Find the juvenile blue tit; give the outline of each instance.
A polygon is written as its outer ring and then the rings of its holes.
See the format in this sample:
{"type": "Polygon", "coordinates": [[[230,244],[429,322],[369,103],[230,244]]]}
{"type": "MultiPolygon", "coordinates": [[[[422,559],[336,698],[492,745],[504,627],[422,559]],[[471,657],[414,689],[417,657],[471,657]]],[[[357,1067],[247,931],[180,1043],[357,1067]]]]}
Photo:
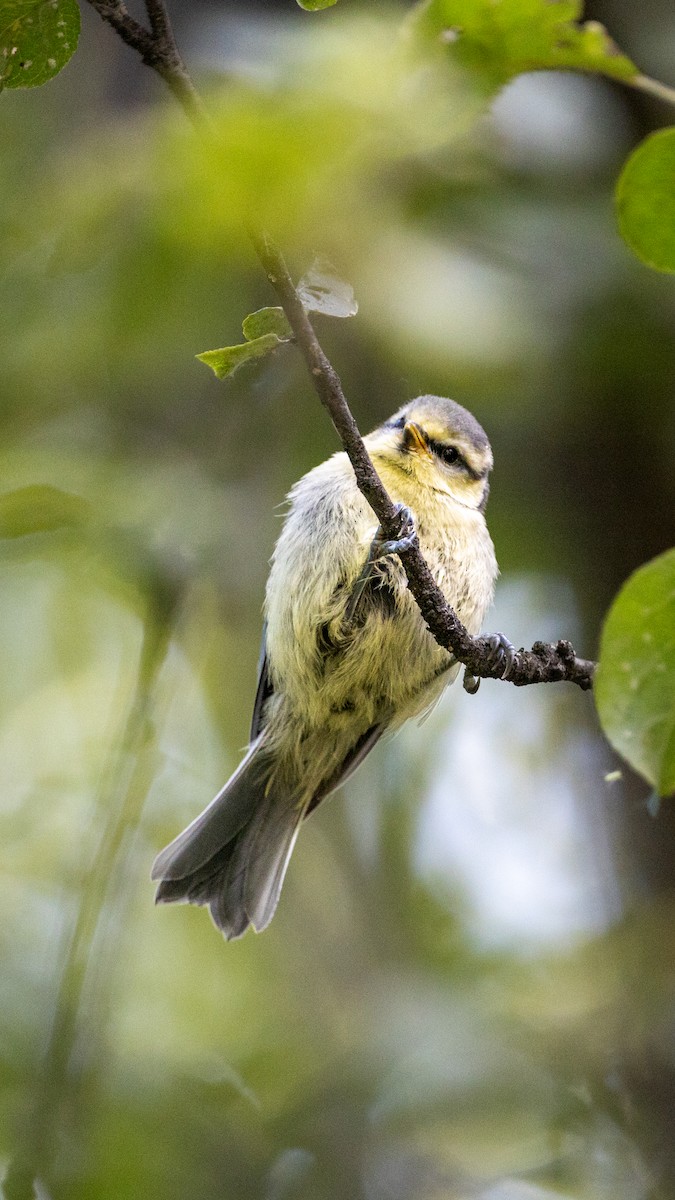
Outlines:
{"type": "MultiPolygon", "coordinates": [[[[250,924],[259,932],[271,922],[302,819],[353,773],[383,734],[428,709],[459,670],[459,664],[431,637],[409,589],[394,543],[385,541],[369,506],[358,489],[347,454],[338,453],[303,477],[290,492],[290,508],[274,552],[266,591],[264,635],[249,747],[241,764],[209,806],[156,859],[151,877],[160,881],[156,900],[208,905],[215,924],[228,939],[241,936],[250,924]]],[[[443,593],[470,633],[478,634],[493,595],[498,566],[484,516],[493,459],[487,436],[473,416],[455,401],[426,394],[411,401],[363,440],[386,489],[418,534],[421,550],[443,593]]]]}

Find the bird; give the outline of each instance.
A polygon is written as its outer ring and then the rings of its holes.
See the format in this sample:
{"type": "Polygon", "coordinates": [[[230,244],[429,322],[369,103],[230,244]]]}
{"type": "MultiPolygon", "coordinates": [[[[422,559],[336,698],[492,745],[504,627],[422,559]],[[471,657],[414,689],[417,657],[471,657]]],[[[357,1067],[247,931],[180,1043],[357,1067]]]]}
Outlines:
{"type": "MultiPolygon", "coordinates": [[[[400,517],[401,537],[388,541],[360,490],[347,455],[340,451],[305,474],[289,493],[289,508],[273,554],[265,596],[263,637],[249,745],[242,762],[209,806],[157,856],[152,871],[158,903],[185,902],[208,907],[215,925],[228,940],[240,937],[251,925],[258,933],[268,926],[276,910],[288,863],[303,820],[353,773],[384,734],[396,731],[406,720],[426,714],[461,666],[431,635],[409,589],[398,551],[412,544],[415,537],[439,587],[470,634],[478,634],[493,597],[498,568],[485,516],[493,458],[488,436],[473,415],[456,401],[431,394],[412,399],[363,439],[370,458],[400,517]]],[[[495,652],[505,655],[507,674],[512,648],[503,635],[494,635],[495,652]]]]}

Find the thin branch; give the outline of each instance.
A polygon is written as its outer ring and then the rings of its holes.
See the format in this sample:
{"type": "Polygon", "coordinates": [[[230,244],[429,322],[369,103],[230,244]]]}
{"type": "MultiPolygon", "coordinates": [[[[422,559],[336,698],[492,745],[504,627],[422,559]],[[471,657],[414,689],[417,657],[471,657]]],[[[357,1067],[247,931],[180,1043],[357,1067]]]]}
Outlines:
{"type": "Polygon", "coordinates": [[[178,49],[177,48],[168,12],[162,0],[145,0],[145,6],[153,35],[158,40],[164,40],[173,44],[174,49],[178,49]]]}
{"type": "MultiPolygon", "coordinates": [[[[328,412],[353,467],[358,485],[377,517],[387,537],[396,538],[401,533],[395,509],[371,461],[341,387],[340,379],[322,350],[281,254],[267,235],[249,231],[254,248],[281,303],[306,362],[319,398],[328,412]]],[[[194,125],[203,132],[209,126],[207,113],[178,51],[164,0],[145,0],[152,31],[147,31],[129,15],[121,0],[87,0],[124,40],[141,55],[142,61],[160,74],[194,125]]],[[[416,540],[411,549],[399,553],[409,586],[430,631],[438,643],[453,654],[475,678],[502,678],[503,666],[494,663],[494,649],[488,637],[472,638],[451,608],[430,572],[416,540]]],[[[595,663],[577,657],[569,642],[560,641],[554,645],[536,642],[530,651],[519,650],[509,672],[509,681],[518,687],[540,682],[569,681],[586,690],[591,689],[595,663]]]]}
{"type": "MultiPolygon", "coordinates": [[[[373,509],[387,537],[396,538],[400,533],[394,507],[373,466],[348,405],[337,374],[323,352],[281,254],[268,236],[251,231],[250,236],[257,254],[279,299],[307,365],[320,400],[328,411],[354,469],[358,486],[373,509]]],[[[409,586],[430,631],[438,643],[451,652],[477,678],[501,678],[504,666],[494,665],[494,648],[487,637],[472,637],[449,606],[422,555],[417,540],[412,548],[399,554],[409,586]]],[[[537,641],[529,652],[521,648],[516,656],[507,680],[517,686],[567,680],[587,691],[591,686],[595,663],[577,657],[569,642],[560,641],[553,646],[537,641]]]]}
{"type": "Polygon", "coordinates": [[[154,40],[151,34],[138,22],[131,16],[122,0],[87,0],[91,5],[107,23],[111,25],[120,38],[128,45],[140,54],[144,62],[151,66],[149,59],[154,48],[154,40]]]}
{"type": "Polygon", "coordinates": [[[320,400],[327,410],[354,469],[359,488],[373,509],[388,536],[396,537],[399,532],[394,506],[374,468],[342,390],[339,378],[320,346],[306,311],[294,286],[281,254],[267,235],[250,229],[249,234],[255,250],[271,284],[277,293],[298,345],[305,359],[320,400]]]}
{"type": "Polygon", "coordinates": [[[164,0],[146,0],[146,9],[151,27],[149,31],[131,16],[122,0],[88,0],[88,2],[115,31],[124,42],[138,53],[144,63],[159,74],[183,108],[192,123],[198,128],[203,128],[208,122],[207,112],[179,53],[164,0]]]}
{"type": "Polygon", "coordinates": [[[675,88],[643,74],[640,74],[624,81],[629,86],[635,89],[654,96],[659,99],[675,107],[675,88]]]}

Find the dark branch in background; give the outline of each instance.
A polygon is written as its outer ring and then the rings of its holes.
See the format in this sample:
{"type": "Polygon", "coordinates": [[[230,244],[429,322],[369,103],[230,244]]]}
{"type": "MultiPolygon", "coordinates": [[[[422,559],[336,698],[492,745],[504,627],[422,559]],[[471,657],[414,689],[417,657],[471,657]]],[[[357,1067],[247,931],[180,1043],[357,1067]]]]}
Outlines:
{"type": "MultiPolygon", "coordinates": [[[[323,352],[282,257],[268,235],[252,232],[251,239],[269,280],[277,294],[308,367],[317,392],[332,421],[354,469],[358,486],[373,510],[387,538],[400,537],[400,522],[393,504],[373,466],[343,392],[338,375],[323,352]]],[[[121,0],[87,0],[128,45],[139,53],[143,62],[162,77],[194,125],[202,132],[208,127],[208,115],[178,52],[164,0],[145,0],[150,26],[149,32],[131,17],[121,0]]],[[[503,662],[495,663],[494,642],[487,636],[472,637],[451,609],[431,573],[415,540],[414,546],[399,553],[411,591],[435,640],[460,660],[475,678],[501,678],[504,670],[503,662]]],[[[595,663],[577,657],[569,641],[558,641],[554,646],[536,641],[531,650],[516,653],[507,680],[517,686],[545,682],[570,681],[585,690],[591,689],[595,663]]]]}

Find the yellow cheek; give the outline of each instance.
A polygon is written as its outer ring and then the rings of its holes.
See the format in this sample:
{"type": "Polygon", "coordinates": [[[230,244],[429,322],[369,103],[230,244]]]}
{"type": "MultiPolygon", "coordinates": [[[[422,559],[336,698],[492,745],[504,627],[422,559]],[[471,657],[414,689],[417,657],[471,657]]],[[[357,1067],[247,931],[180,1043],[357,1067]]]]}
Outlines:
{"type": "Polygon", "coordinates": [[[447,490],[465,505],[477,509],[481,503],[484,492],[484,480],[476,481],[459,472],[450,478],[446,477],[445,485],[447,490]]]}

